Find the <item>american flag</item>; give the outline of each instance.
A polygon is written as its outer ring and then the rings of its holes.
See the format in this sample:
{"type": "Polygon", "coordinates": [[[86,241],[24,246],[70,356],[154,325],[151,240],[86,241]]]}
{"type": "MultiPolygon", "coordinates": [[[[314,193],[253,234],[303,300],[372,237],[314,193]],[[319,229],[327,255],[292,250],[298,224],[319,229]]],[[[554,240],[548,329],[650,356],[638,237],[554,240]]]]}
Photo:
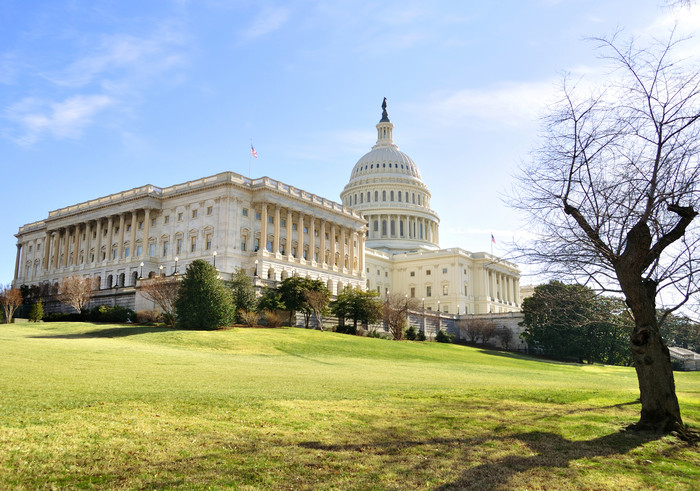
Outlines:
{"type": "Polygon", "coordinates": [[[491,240],[494,245],[496,242],[496,240],[494,236],[493,235],[492,233],[491,236],[491,240]]]}
{"type": "Polygon", "coordinates": [[[257,159],[258,155],[257,156],[257,151],[255,150],[253,145],[251,143],[251,149],[250,153],[251,153],[253,157],[257,159]]]}

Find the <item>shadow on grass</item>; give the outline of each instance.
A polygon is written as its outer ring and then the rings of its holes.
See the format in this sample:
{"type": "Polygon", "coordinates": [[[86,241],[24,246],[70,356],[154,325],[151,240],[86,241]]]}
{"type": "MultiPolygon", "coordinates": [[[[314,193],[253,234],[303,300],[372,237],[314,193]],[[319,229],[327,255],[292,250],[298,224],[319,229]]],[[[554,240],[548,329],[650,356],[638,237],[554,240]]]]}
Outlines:
{"type": "Polygon", "coordinates": [[[31,336],[34,338],[47,339],[80,339],[103,338],[117,338],[144,334],[158,332],[171,332],[175,329],[164,327],[142,326],[121,326],[119,327],[112,327],[88,331],[83,333],[63,334],[31,336]]]}
{"type": "Polygon", "coordinates": [[[462,448],[464,453],[460,460],[464,463],[466,468],[457,480],[435,488],[439,490],[464,489],[484,489],[507,488],[510,480],[516,475],[537,468],[567,468],[572,461],[584,458],[606,457],[625,454],[651,441],[657,440],[664,435],[636,432],[618,432],[586,441],[571,441],[553,432],[533,431],[533,432],[471,438],[408,440],[404,439],[379,441],[361,444],[334,445],[311,441],[298,444],[303,448],[325,451],[371,452],[387,455],[400,454],[404,448],[443,445],[462,448]],[[496,441],[505,446],[512,445],[516,439],[527,448],[524,455],[510,455],[500,458],[484,460],[483,456],[477,455],[482,445],[486,444],[490,446],[496,441]]]}

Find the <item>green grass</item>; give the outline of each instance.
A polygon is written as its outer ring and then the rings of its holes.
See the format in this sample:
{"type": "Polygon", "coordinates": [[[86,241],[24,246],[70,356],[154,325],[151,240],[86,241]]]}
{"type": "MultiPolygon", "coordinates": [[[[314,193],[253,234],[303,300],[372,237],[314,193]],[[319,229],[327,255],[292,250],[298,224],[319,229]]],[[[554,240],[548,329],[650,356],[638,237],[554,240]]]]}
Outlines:
{"type": "MultiPolygon", "coordinates": [[[[65,323],[0,325],[0,488],[125,488],[344,489],[696,489],[700,478],[700,455],[697,447],[684,444],[673,436],[623,434],[619,430],[639,417],[637,384],[634,369],[543,362],[516,355],[434,343],[396,342],[297,329],[242,329],[208,332],[191,332],[154,328],[65,323]]],[[[685,422],[695,428],[700,427],[700,373],[676,373],[676,384],[685,422]]]]}

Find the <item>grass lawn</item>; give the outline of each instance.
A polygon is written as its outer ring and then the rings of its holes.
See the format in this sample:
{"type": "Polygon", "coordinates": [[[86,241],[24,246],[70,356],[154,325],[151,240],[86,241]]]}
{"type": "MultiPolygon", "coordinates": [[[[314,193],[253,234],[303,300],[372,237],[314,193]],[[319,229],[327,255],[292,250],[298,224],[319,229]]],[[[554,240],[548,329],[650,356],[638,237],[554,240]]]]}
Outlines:
{"type": "MultiPolygon", "coordinates": [[[[670,436],[634,435],[618,431],[638,419],[639,409],[636,376],[631,368],[549,363],[515,355],[436,343],[397,342],[299,329],[240,329],[206,332],[74,323],[0,325],[0,488],[126,488],[351,489],[698,489],[700,478],[700,451],[670,436]]],[[[700,428],[700,373],[676,373],[677,392],[686,424],[700,428]]]]}

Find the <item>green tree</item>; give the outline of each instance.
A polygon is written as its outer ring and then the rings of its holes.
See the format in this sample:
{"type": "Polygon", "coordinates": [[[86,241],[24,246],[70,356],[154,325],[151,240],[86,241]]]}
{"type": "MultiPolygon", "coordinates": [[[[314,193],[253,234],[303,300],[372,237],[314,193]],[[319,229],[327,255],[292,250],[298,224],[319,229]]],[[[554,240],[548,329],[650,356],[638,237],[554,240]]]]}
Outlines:
{"type": "Polygon", "coordinates": [[[305,293],[305,297],[306,303],[313,314],[320,330],[324,331],[323,317],[328,311],[328,305],[331,297],[331,293],[324,285],[323,289],[313,290],[307,290],[305,293]]]}
{"type": "Polygon", "coordinates": [[[38,322],[42,320],[44,316],[43,304],[41,300],[37,300],[32,306],[28,317],[31,322],[38,322]]]}
{"type": "Polygon", "coordinates": [[[281,295],[281,299],[285,306],[290,312],[290,323],[291,323],[293,312],[299,311],[303,313],[305,318],[305,327],[308,327],[310,317],[313,311],[308,303],[306,295],[306,291],[328,291],[322,280],[315,280],[295,276],[284,279],[279,286],[278,290],[281,295]]]}
{"type": "Polygon", "coordinates": [[[232,280],[230,284],[232,296],[236,311],[236,322],[244,322],[239,317],[238,312],[256,311],[258,302],[256,297],[255,290],[251,277],[242,268],[237,268],[232,276],[232,280]]]}
{"type": "Polygon", "coordinates": [[[659,312],[659,317],[665,317],[664,321],[660,326],[661,332],[664,339],[668,346],[680,347],[697,352],[700,350],[700,325],[699,325],[686,316],[670,314],[664,316],[664,312],[659,312]]]}
{"type": "Polygon", "coordinates": [[[630,359],[627,337],[631,327],[629,321],[625,323],[625,312],[618,300],[599,296],[590,288],[578,284],[568,285],[556,280],[535,288],[534,294],[523,301],[522,310],[525,320],[520,324],[526,327],[522,335],[529,345],[540,350],[546,355],[557,359],[619,364],[627,364],[630,359]]]}
{"type": "Polygon", "coordinates": [[[376,291],[363,291],[347,286],[346,286],[338,296],[332,307],[333,314],[343,320],[348,318],[353,320],[355,331],[359,323],[375,324],[382,316],[382,312],[383,304],[376,291]]]}
{"type": "Polygon", "coordinates": [[[183,279],[180,285],[175,305],[178,325],[186,329],[216,329],[230,324],[234,318],[234,307],[230,289],[219,279],[217,270],[207,262],[202,260],[194,260],[187,268],[183,279]]]}
{"type": "Polygon", "coordinates": [[[282,300],[282,295],[277,289],[266,287],[263,291],[261,296],[258,300],[257,310],[260,312],[267,311],[274,311],[286,310],[286,307],[282,300]]]}

